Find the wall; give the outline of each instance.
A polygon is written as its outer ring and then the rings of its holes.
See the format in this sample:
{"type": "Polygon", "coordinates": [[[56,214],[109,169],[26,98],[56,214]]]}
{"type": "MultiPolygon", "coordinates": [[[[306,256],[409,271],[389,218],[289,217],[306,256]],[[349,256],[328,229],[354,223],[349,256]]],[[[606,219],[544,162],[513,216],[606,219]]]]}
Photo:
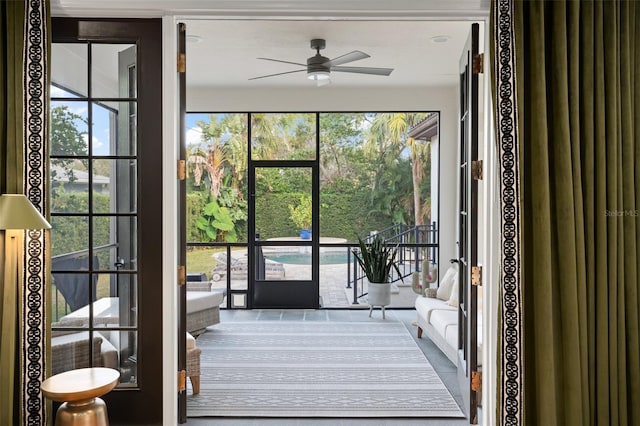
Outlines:
{"type": "Polygon", "coordinates": [[[440,135],[439,140],[440,162],[440,194],[448,194],[440,198],[440,263],[456,257],[455,235],[456,183],[457,117],[457,87],[431,87],[388,89],[344,89],[331,86],[301,90],[270,89],[256,90],[199,88],[187,91],[187,112],[228,112],[277,111],[281,112],[304,111],[440,111],[440,135]]]}

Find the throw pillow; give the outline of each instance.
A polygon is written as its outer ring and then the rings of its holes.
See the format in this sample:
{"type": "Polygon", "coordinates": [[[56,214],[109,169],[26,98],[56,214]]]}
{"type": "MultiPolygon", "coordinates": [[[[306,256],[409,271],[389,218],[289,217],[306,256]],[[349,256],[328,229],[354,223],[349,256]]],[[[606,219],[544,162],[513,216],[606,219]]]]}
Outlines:
{"type": "Polygon", "coordinates": [[[450,295],[450,297],[447,302],[448,305],[457,307],[459,304],[459,282],[457,274],[455,276],[450,295]]]}
{"type": "Polygon", "coordinates": [[[453,283],[454,276],[457,276],[457,270],[455,266],[451,266],[442,278],[439,286],[437,290],[436,296],[437,298],[445,301],[449,300],[452,287],[453,283]]]}

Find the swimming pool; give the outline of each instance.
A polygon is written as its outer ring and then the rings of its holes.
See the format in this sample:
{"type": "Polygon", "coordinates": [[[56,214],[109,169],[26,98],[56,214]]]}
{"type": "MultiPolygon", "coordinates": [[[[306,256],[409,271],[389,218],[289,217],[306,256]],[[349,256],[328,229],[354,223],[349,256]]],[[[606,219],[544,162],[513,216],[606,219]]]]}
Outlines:
{"type": "MultiPolygon", "coordinates": [[[[289,252],[276,252],[272,253],[264,253],[265,258],[276,262],[288,264],[297,264],[306,265],[311,264],[311,253],[289,252]]],[[[342,264],[347,263],[347,255],[346,251],[340,251],[320,252],[320,264],[342,264]]]]}

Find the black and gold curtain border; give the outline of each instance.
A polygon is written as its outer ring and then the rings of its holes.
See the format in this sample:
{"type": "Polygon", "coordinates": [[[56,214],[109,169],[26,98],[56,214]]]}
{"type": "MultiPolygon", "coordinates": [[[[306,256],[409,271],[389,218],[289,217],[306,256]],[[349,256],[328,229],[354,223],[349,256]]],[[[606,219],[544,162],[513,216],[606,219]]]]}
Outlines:
{"type": "MultiPolygon", "coordinates": [[[[48,216],[47,194],[48,113],[50,20],[49,5],[45,0],[26,0],[25,7],[23,76],[24,162],[24,192],[31,202],[43,215],[48,216]]],[[[22,410],[24,417],[24,424],[46,424],[46,401],[39,387],[46,377],[47,371],[46,358],[49,327],[48,311],[49,265],[47,259],[47,232],[42,230],[31,230],[26,233],[23,278],[25,285],[19,294],[21,325],[20,329],[21,393],[22,410]]]]}
{"type": "Polygon", "coordinates": [[[522,281],[521,268],[521,216],[520,205],[521,179],[519,153],[518,121],[516,91],[516,75],[513,4],[512,0],[494,0],[492,7],[492,46],[495,82],[494,87],[494,103],[496,122],[496,134],[500,181],[500,222],[501,230],[500,249],[501,253],[500,290],[500,344],[498,356],[498,419],[502,425],[524,425],[523,400],[524,379],[523,354],[523,318],[521,285],[522,281]]]}

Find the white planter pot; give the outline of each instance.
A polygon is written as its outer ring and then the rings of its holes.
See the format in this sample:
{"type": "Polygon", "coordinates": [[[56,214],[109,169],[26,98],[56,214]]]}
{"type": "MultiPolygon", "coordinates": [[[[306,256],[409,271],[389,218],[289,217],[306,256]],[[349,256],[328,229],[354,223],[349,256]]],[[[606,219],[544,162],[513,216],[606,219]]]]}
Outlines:
{"type": "Polygon", "coordinates": [[[391,292],[391,283],[371,283],[371,281],[368,285],[368,294],[367,298],[370,306],[386,306],[390,304],[391,292]]]}

